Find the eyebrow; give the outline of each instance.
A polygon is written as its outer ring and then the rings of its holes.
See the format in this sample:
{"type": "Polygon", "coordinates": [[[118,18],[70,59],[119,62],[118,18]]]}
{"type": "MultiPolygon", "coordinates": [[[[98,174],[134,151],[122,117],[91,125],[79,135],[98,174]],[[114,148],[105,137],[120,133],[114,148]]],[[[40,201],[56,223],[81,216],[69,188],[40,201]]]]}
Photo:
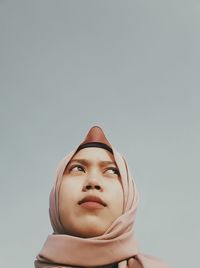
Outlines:
{"type": "MultiPolygon", "coordinates": [[[[85,159],[72,159],[68,164],[72,163],[73,162],[78,162],[84,165],[89,165],[87,166],[91,165],[91,162],[85,159]]],[[[115,162],[111,161],[100,161],[100,165],[103,166],[104,165],[113,164],[117,166],[115,162]]]]}

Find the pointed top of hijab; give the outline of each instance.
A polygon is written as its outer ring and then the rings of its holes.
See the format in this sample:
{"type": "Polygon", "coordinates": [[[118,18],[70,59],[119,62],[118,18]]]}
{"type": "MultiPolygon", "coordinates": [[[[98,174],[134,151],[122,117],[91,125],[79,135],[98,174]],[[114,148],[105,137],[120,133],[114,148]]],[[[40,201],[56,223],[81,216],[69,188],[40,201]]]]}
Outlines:
{"type": "Polygon", "coordinates": [[[99,126],[96,125],[91,128],[90,129],[88,133],[83,141],[79,146],[77,150],[78,151],[84,148],[89,147],[97,147],[105,149],[109,151],[113,154],[112,146],[111,145],[105,135],[103,131],[99,126]]]}

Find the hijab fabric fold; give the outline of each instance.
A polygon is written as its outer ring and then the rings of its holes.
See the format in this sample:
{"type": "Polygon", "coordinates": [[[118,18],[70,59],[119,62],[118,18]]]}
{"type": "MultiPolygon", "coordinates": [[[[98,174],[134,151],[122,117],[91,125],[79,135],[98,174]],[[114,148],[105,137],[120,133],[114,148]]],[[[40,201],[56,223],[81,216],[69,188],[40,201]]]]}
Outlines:
{"type": "Polygon", "coordinates": [[[83,267],[107,267],[107,265],[117,263],[119,268],[169,268],[167,264],[158,258],[148,255],[140,253],[138,247],[138,242],[135,235],[134,229],[134,225],[139,198],[139,194],[137,188],[130,171],[127,162],[121,154],[109,143],[116,163],[120,173],[124,199],[123,210],[123,214],[114,221],[104,234],[100,236],[89,238],[82,238],[68,235],[61,223],[58,211],[59,206],[58,201],[59,191],[61,184],[64,171],[71,158],[76,154],[78,147],[70,152],[69,154],[60,161],[56,169],[53,187],[50,193],[49,202],[49,213],[51,224],[53,228],[53,233],[48,236],[40,252],[36,257],[35,264],[35,268],[44,268],[83,267]]]}

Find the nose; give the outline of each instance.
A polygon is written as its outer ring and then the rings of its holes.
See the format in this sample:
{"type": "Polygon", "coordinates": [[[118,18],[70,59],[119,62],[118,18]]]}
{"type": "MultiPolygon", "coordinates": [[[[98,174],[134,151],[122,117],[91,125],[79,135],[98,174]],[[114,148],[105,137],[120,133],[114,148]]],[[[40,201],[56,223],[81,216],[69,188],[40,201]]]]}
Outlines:
{"type": "Polygon", "coordinates": [[[85,192],[89,190],[94,190],[103,191],[103,186],[100,178],[97,177],[100,177],[96,175],[98,174],[93,175],[95,174],[91,175],[92,174],[88,175],[88,177],[83,186],[83,191],[85,192]]]}

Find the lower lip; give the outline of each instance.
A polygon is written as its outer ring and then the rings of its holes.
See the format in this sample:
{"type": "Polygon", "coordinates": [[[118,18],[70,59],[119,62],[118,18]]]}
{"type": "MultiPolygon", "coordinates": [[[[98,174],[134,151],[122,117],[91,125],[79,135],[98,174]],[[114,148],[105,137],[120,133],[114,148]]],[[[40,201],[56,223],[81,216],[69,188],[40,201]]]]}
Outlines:
{"type": "Polygon", "coordinates": [[[97,202],[87,201],[89,202],[85,202],[80,205],[83,207],[89,209],[99,209],[105,207],[103,205],[97,202]]]}

